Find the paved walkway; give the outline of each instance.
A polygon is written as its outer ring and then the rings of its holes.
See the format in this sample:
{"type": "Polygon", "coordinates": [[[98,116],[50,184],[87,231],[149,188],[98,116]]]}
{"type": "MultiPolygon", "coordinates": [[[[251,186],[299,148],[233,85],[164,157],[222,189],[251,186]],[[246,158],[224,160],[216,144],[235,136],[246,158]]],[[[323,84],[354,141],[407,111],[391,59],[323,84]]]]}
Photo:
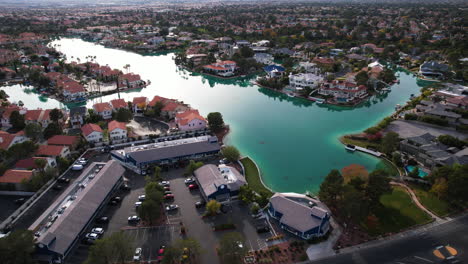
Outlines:
{"type": "Polygon", "coordinates": [[[439,217],[423,206],[418,199],[416,195],[411,188],[404,184],[392,181],[391,184],[392,185],[399,186],[405,188],[406,190],[410,195],[414,203],[422,210],[431,216],[437,222],[441,223],[445,222],[445,220],[439,217]]]}

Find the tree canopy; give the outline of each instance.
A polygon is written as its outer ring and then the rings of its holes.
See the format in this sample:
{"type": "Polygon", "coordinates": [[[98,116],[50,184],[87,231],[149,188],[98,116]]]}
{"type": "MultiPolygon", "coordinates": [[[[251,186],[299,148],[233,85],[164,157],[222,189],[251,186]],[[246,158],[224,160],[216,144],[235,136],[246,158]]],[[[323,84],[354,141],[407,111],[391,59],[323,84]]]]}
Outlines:
{"type": "Polygon", "coordinates": [[[247,248],[245,244],[245,239],[240,233],[236,232],[230,232],[223,235],[220,240],[220,244],[218,250],[219,255],[222,263],[231,264],[239,264],[243,263],[243,258],[247,252],[247,248]]]}
{"type": "Polygon", "coordinates": [[[240,153],[236,147],[232,146],[225,146],[227,147],[223,147],[221,151],[222,155],[229,161],[231,162],[235,162],[239,160],[240,156],[240,153]]]}
{"type": "Polygon", "coordinates": [[[88,257],[84,264],[104,264],[121,263],[125,263],[133,254],[134,247],[132,239],[122,231],[118,232],[115,232],[110,235],[105,237],[101,239],[96,240],[96,243],[92,246],[90,248],[88,257]]]}
{"type": "Polygon", "coordinates": [[[211,112],[213,113],[209,113],[207,117],[208,123],[211,130],[216,133],[217,132],[221,131],[224,127],[224,121],[222,116],[221,113],[217,112],[211,112]]]}
{"type": "Polygon", "coordinates": [[[26,230],[15,230],[8,235],[0,239],[0,262],[3,264],[28,264],[37,263],[33,260],[32,255],[34,251],[34,237],[32,231],[26,230]]]}

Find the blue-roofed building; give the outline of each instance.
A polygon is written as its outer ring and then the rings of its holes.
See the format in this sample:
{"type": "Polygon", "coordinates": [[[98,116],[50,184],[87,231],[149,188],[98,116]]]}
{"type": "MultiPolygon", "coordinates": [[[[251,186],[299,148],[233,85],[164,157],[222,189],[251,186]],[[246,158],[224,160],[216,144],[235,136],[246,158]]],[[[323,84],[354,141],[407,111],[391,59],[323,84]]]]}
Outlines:
{"type": "Polygon", "coordinates": [[[319,205],[318,201],[304,195],[295,193],[275,193],[270,199],[268,206],[268,212],[270,216],[278,221],[281,228],[303,239],[310,239],[314,237],[322,237],[328,233],[330,226],[330,213],[319,205]]]}
{"type": "Polygon", "coordinates": [[[281,66],[275,65],[268,65],[263,68],[264,70],[267,74],[269,78],[279,77],[283,76],[284,72],[285,72],[285,68],[281,66]]]}

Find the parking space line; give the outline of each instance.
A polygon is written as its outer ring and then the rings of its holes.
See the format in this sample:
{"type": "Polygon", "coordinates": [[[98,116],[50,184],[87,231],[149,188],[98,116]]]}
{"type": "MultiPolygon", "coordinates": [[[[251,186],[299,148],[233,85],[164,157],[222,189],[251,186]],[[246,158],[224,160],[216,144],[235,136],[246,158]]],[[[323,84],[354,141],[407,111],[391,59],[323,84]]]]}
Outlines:
{"type": "Polygon", "coordinates": [[[434,262],[428,259],[421,257],[417,256],[413,256],[416,258],[430,263],[434,263],[434,262]]]}

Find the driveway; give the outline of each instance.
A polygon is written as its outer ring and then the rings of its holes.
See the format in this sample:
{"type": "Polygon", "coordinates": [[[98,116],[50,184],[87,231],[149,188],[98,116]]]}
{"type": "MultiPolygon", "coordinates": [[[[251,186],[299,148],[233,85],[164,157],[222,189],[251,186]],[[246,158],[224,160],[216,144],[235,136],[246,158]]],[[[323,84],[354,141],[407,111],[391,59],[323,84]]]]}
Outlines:
{"type": "Polygon", "coordinates": [[[437,136],[446,134],[460,139],[464,139],[468,137],[468,135],[457,131],[453,129],[446,128],[420,122],[416,121],[400,120],[395,120],[386,128],[386,132],[391,131],[395,132],[399,134],[401,138],[405,138],[417,136],[427,133],[437,136]]]}
{"type": "Polygon", "coordinates": [[[179,211],[168,214],[168,223],[173,224],[178,224],[182,222],[186,228],[187,236],[196,239],[200,244],[202,248],[201,263],[212,264],[220,263],[216,251],[216,247],[218,246],[220,237],[225,233],[233,231],[239,232],[244,235],[246,242],[246,246],[251,249],[256,250],[266,246],[265,239],[272,236],[271,233],[257,234],[254,219],[250,216],[248,208],[239,204],[239,202],[233,202],[232,206],[228,207],[228,212],[214,217],[201,219],[205,209],[199,209],[195,208],[195,201],[202,200],[199,190],[189,191],[184,182],[185,177],[183,175],[185,169],[173,169],[163,175],[166,179],[170,181],[171,190],[175,197],[173,203],[179,205],[179,211]],[[237,226],[235,230],[223,231],[213,231],[213,226],[222,223],[233,223],[237,226]]]}

